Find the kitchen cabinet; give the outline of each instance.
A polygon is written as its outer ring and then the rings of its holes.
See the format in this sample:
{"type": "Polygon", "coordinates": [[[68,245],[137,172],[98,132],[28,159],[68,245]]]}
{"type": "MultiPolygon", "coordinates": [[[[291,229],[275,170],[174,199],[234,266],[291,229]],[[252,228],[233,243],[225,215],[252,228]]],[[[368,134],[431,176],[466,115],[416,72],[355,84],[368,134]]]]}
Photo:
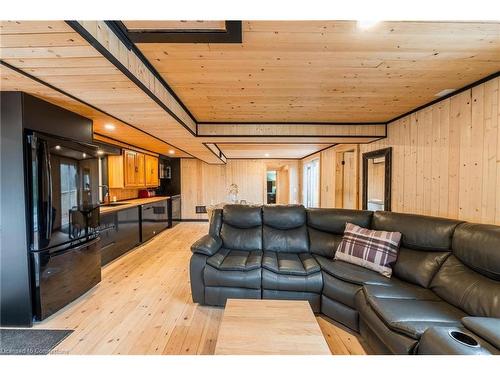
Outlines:
{"type": "Polygon", "coordinates": [[[145,155],[141,153],[129,150],[124,150],[124,187],[145,187],[145,155]]]}
{"type": "Polygon", "coordinates": [[[108,165],[108,184],[109,188],[124,188],[124,159],[122,155],[110,155],[107,157],[108,165]]]}
{"type": "Polygon", "coordinates": [[[135,206],[130,208],[105,213],[101,213],[100,222],[101,252],[101,265],[104,265],[117,258],[136,246],[140,243],[140,222],[139,207],[135,206]]]}
{"type": "Polygon", "coordinates": [[[158,187],[159,183],[158,170],[158,158],[149,155],[145,155],[145,177],[146,181],[145,182],[147,187],[158,187]]]}
{"type": "Polygon", "coordinates": [[[153,156],[130,150],[123,150],[123,155],[115,156],[108,156],[108,184],[110,188],[137,188],[156,187],[159,185],[158,170],[158,158],[153,156]]]}
{"type": "Polygon", "coordinates": [[[170,223],[168,203],[167,199],[159,201],[145,204],[141,206],[141,242],[144,242],[150,239],[163,230],[169,227],[170,223]]]}

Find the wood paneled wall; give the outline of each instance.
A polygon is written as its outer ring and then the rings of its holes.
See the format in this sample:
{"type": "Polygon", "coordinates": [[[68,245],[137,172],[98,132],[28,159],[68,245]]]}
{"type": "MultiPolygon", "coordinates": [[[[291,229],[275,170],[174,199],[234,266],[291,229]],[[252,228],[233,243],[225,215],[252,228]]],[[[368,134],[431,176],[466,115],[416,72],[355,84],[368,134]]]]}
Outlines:
{"type": "Polygon", "coordinates": [[[229,201],[228,194],[229,187],[233,182],[239,186],[239,198],[255,204],[265,203],[266,189],[265,179],[268,168],[280,168],[287,167],[290,180],[288,195],[290,203],[298,203],[298,170],[299,160],[266,160],[262,159],[248,160],[228,160],[227,165],[218,165],[208,164],[196,159],[181,159],[182,219],[207,219],[207,214],[195,214],[195,206],[200,205],[206,206],[229,201]]]}
{"type": "Polygon", "coordinates": [[[387,138],[370,144],[360,146],[362,153],[388,147],[393,147],[392,184],[392,211],[415,213],[461,219],[474,222],[500,224],[500,78],[495,78],[389,124],[387,138]]]}

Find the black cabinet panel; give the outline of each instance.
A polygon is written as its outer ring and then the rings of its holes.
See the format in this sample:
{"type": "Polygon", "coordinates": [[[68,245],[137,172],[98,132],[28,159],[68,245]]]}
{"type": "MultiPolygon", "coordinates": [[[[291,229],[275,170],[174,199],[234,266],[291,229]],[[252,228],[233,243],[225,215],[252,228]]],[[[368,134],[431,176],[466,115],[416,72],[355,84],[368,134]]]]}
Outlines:
{"type": "Polygon", "coordinates": [[[101,264],[104,265],[125,253],[140,243],[140,233],[139,206],[107,213],[101,214],[101,224],[100,228],[101,244],[101,264]]]}
{"type": "Polygon", "coordinates": [[[141,241],[144,242],[148,240],[169,226],[169,217],[168,200],[163,200],[158,202],[146,204],[141,206],[141,241]]]}
{"type": "Polygon", "coordinates": [[[35,252],[31,255],[35,272],[34,279],[36,304],[35,305],[36,319],[43,320],[83,294],[99,283],[101,279],[100,254],[100,239],[98,237],[77,247],[71,248],[66,251],[62,251],[53,253],[49,251],[35,252]]]}

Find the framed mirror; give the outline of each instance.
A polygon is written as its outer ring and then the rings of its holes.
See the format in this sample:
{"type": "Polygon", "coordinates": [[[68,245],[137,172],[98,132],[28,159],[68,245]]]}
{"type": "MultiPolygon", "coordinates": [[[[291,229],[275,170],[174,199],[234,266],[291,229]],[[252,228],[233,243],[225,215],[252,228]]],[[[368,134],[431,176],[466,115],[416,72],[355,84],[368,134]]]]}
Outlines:
{"type": "Polygon", "coordinates": [[[392,178],[391,174],[392,168],[392,147],[382,149],[362,154],[363,164],[363,184],[362,208],[366,210],[379,211],[377,210],[387,211],[391,211],[391,186],[392,178]]]}

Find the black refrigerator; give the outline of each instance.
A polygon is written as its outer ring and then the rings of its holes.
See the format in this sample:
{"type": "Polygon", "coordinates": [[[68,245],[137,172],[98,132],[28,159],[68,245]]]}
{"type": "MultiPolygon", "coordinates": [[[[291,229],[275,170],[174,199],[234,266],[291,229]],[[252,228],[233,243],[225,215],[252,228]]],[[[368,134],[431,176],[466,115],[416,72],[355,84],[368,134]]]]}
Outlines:
{"type": "Polygon", "coordinates": [[[30,260],[33,306],[36,319],[41,321],[80,296],[101,281],[101,268],[99,236],[99,173],[97,147],[35,132],[25,132],[27,193],[28,241],[30,260]]]}

